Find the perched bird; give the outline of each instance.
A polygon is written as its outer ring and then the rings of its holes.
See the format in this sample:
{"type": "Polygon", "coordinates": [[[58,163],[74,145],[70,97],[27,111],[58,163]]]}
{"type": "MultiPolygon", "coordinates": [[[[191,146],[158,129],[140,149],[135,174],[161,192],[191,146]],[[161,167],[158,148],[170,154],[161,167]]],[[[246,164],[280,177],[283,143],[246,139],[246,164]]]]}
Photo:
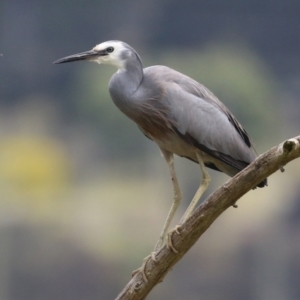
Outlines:
{"type": "MultiPolygon", "coordinates": [[[[112,100],[120,110],[137,124],[140,129],[147,137],[156,142],[168,164],[174,190],[174,199],[163,229],[155,248],[155,252],[164,244],[170,223],[181,200],[181,193],[173,164],[173,154],[187,158],[192,161],[199,164],[203,175],[201,184],[189,206],[182,218],[180,224],[188,218],[201,196],[208,187],[210,180],[206,167],[223,172],[232,177],[250,164],[256,157],[256,153],[246,131],[228,109],[218,99],[211,91],[201,84],[185,75],[165,66],[153,66],[143,69],[142,62],[137,52],[129,45],[120,41],[113,40],[99,44],[89,51],[65,57],[54,62],[56,64],[85,60],[95,62],[99,64],[108,64],[116,66],[118,70],[111,78],[109,84],[109,90],[112,100]]],[[[257,187],[263,187],[267,185],[266,178],[257,187]]]]}

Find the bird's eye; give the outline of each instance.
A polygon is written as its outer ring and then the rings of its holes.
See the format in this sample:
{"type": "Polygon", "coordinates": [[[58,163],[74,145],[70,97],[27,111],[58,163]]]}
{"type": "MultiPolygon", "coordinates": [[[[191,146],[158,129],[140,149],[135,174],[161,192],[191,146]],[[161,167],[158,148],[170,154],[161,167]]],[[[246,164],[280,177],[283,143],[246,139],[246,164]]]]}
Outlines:
{"type": "Polygon", "coordinates": [[[113,47],[109,47],[105,50],[109,53],[111,53],[115,50],[114,49],[113,47]]]}

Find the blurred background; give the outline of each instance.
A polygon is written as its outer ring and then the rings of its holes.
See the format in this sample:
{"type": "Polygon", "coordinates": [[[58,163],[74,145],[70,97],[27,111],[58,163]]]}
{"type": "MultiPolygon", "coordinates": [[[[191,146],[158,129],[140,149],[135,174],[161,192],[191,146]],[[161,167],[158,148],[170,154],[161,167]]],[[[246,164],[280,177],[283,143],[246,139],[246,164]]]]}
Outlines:
{"type": "MultiPolygon", "coordinates": [[[[131,273],[153,249],[172,201],[172,188],[167,167],[156,145],[144,137],[135,124],[119,112],[110,99],[107,86],[110,77],[116,70],[112,67],[86,63],[52,65],[53,60],[90,49],[100,42],[113,39],[123,40],[135,48],[142,57],[144,65],[165,64],[192,77],[209,87],[230,109],[251,135],[258,152],[262,153],[285,139],[299,135],[300,59],[300,2],[295,0],[277,1],[176,1],[164,0],[92,1],[1,0],[0,6],[0,187],[0,300],[49,300],[56,299],[73,300],[114,299],[131,277],[131,273]]],[[[300,299],[300,213],[299,160],[287,165],[285,174],[277,172],[269,178],[269,187],[251,191],[238,202],[239,209],[230,208],[211,227],[185,257],[152,292],[147,299],[219,300],[224,299],[300,299]]],[[[188,160],[176,157],[175,164],[185,199],[174,221],[175,225],[198,187],[201,177],[199,167],[188,160]]],[[[206,196],[229,179],[226,175],[211,171],[212,182],[206,196]]]]}

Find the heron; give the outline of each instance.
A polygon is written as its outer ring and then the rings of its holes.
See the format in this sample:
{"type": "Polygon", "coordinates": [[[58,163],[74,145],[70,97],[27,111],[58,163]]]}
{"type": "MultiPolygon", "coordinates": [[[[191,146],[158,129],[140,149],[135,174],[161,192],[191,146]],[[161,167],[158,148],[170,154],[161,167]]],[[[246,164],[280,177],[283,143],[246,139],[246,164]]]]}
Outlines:
{"type": "MultiPolygon", "coordinates": [[[[222,172],[232,177],[249,165],[256,158],[257,154],[247,132],[222,102],[205,86],[191,78],[177,71],[166,66],[157,65],[144,68],[139,54],[129,45],[121,41],[112,40],[98,44],[91,50],[61,58],[53,63],[58,64],[79,61],[90,61],[100,64],[107,64],[115,66],[118,70],[114,73],[109,82],[109,93],[116,106],[128,117],[136,123],[144,135],[156,143],[168,165],[173,187],[173,201],[159,238],[154,249],[156,251],[165,244],[176,252],[169,238],[168,229],[182,198],[182,194],[179,185],[174,166],[174,154],[188,159],[198,164],[202,172],[202,179],[199,187],[180,221],[178,227],[189,217],[203,194],[206,190],[210,182],[210,177],[207,168],[222,172]]],[[[267,185],[267,178],[256,186],[263,187],[267,185]]]]}

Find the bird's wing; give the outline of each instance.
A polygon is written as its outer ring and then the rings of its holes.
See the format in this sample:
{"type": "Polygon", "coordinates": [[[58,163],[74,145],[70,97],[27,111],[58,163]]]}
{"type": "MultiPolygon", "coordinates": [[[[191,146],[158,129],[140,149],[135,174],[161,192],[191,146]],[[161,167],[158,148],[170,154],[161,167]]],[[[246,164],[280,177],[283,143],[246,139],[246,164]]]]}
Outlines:
{"type": "Polygon", "coordinates": [[[227,108],[223,103],[219,101],[217,97],[209,90],[205,86],[186,76],[184,76],[181,81],[175,82],[185,91],[202,99],[207,102],[207,103],[216,107],[227,117],[230,122],[234,127],[240,136],[244,141],[248,147],[252,146],[249,135],[246,131],[234,116],[227,108]]]}
{"type": "Polygon", "coordinates": [[[242,169],[254,159],[256,155],[255,151],[251,144],[250,139],[247,133],[236,119],[224,105],[218,100],[216,96],[205,87],[191,78],[169,68],[161,66],[154,66],[156,67],[147,68],[149,73],[153,73],[164,89],[165,93],[163,101],[169,109],[169,117],[174,125],[174,130],[183,138],[187,141],[192,143],[205,152],[238,169],[242,169]]]}

